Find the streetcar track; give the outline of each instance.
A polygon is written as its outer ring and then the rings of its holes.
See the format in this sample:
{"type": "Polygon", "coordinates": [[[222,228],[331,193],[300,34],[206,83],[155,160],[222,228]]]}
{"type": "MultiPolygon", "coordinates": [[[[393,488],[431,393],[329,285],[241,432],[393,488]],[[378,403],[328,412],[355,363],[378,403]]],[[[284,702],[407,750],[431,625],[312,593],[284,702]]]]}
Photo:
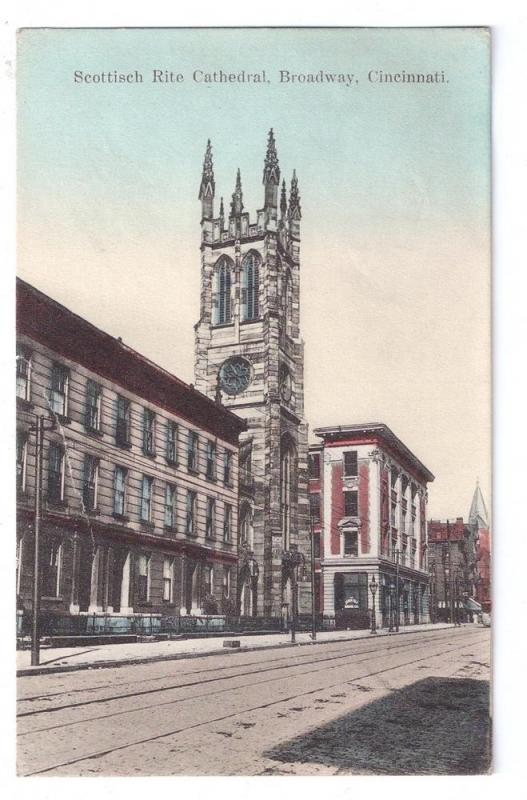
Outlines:
{"type": "MultiPolygon", "coordinates": [[[[145,689],[141,691],[129,692],[102,698],[95,698],[83,701],[27,711],[22,711],[16,714],[17,719],[43,714],[59,712],[64,710],[115,701],[184,688],[216,682],[222,680],[230,680],[245,676],[248,672],[239,672],[229,676],[216,676],[203,680],[190,681],[157,688],[145,689]]],[[[373,648],[358,652],[354,650],[323,658],[317,658],[297,664],[282,665],[282,664],[252,671],[251,676],[267,672],[286,669],[293,669],[312,664],[325,663],[350,657],[366,655],[370,653],[378,652],[378,648],[373,648]]],[[[405,642],[384,648],[382,652],[412,648],[416,642],[405,642]]],[[[451,637],[442,637],[433,641],[443,641],[451,637]]],[[[272,663],[289,659],[273,659],[272,663]]],[[[474,632],[474,636],[480,632],[474,632]]],[[[242,665],[243,668],[250,665],[242,665]]]]}
{"type": "MultiPolygon", "coordinates": [[[[144,683],[167,679],[176,675],[183,676],[187,674],[198,675],[210,672],[215,672],[236,668],[232,665],[227,665],[196,670],[190,669],[186,671],[137,680],[127,680],[125,684],[144,683]]],[[[100,690],[112,687],[112,683],[104,683],[96,686],[60,691],[17,698],[17,702],[33,701],[66,694],[82,693],[100,690]]],[[[434,641],[444,641],[456,635],[456,631],[449,631],[449,635],[443,635],[444,629],[437,631],[423,631],[407,632],[404,636],[416,636],[420,635],[428,639],[433,637],[434,641]]],[[[313,654],[309,652],[301,653],[293,655],[285,655],[278,658],[267,659],[264,663],[272,663],[280,661],[287,661],[293,658],[306,658],[313,654]]],[[[162,666],[170,661],[169,657],[163,661],[127,663],[125,667],[142,666],[162,666]]],[[[243,664],[244,667],[262,664],[262,657],[253,661],[243,664]]],[[[225,656],[238,655],[238,656],[249,655],[250,651],[242,651],[225,654],[225,656]]],[[[29,678],[42,677],[42,672],[35,675],[21,675],[18,680],[29,678]]],[[[308,642],[315,646],[326,645],[327,641],[320,640],[316,642],[308,642]]],[[[354,639],[355,644],[371,641],[367,639],[354,639]]],[[[338,648],[326,649],[327,653],[339,652],[338,648]]],[[[98,668],[106,667],[104,662],[98,662],[98,668]]],[[[113,665],[107,669],[119,669],[120,667],[113,665]]],[[[469,631],[469,635],[477,633],[482,631],[469,631]]],[[[343,639],[339,643],[344,644],[350,640],[343,639]]],[[[56,677],[58,673],[50,673],[50,676],[56,677]]],[[[203,659],[211,656],[203,654],[203,659]]],[[[181,662],[185,659],[176,659],[181,662]]],[[[288,643],[283,645],[288,648],[288,643]]],[[[379,644],[381,639],[376,640],[379,644]]]]}
{"type": "MultiPolygon", "coordinates": [[[[242,684],[238,686],[231,686],[192,696],[178,698],[144,706],[131,708],[86,718],[30,730],[16,734],[20,737],[34,734],[106,719],[146,710],[155,709],[169,705],[174,705],[192,700],[200,700],[228,692],[232,692],[252,686],[258,686],[278,680],[296,679],[299,675],[290,675],[270,678],[246,684],[242,684]]],[[[305,671],[301,675],[309,675],[330,669],[341,669],[352,662],[348,661],[344,663],[305,671]]],[[[369,661],[369,658],[364,658],[355,663],[360,664],[364,661],[369,661]]],[[[234,677],[251,677],[250,674],[231,676],[234,677]]],[[[391,650],[398,649],[407,649],[402,645],[398,648],[391,648],[391,650]]],[[[319,663],[328,659],[321,659],[311,663],[319,663]]],[[[229,678],[222,678],[219,680],[229,680],[229,678]]],[[[364,653],[355,655],[364,655],[364,653]]]]}
{"type": "MultiPolygon", "coordinates": [[[[182,733],[256,711],[260,711],[282,703],[290,702],[301,697],[305,697],[349,683],[350,679],[348,678],[326,686],[295,694],[238,711],[168,731],[163,733],[129,742],[113,747],[98,751],[26,773],[22,777],[28,777],[49,772],[85,761],[96,759],[140,745],[160,740],[182,733]]],[[[446,650],[442,650],[398,665],[381,669],[359,676],[355,676],[352,680],[356,682],[400,669],[425,660],[434,658],[462,649],[467,645],[463,644],[446,650]]]]}

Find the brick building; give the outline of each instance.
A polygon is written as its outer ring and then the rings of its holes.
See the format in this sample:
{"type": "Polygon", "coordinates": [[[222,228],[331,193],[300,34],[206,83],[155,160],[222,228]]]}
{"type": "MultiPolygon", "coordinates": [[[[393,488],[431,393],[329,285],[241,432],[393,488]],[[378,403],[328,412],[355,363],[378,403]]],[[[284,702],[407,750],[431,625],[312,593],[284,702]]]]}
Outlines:
{"type": "Polygon", "coordinates": [[[243,420],[21,280],[17,284],[17,414],[18,608],[29,614],[32,606],[35,484],[35,419],[40,415],[55,421],[55,429],[46,433],[43,452],[41,567],[42,616],[117,615],[190,614],[236,602],[238,510],[238,437],[245,427],[243,420]]]}
{"type": "MultiPolygon", "coordinates": [[[[210,142],[206,149],[199,195],[201,202],[201,289],[200,318],[196,326],[195,351],[195,378],[197,388],[212,399],[220,394],[224,405],[247,421],[247,431],[241,435],[240,582],[240,607],[243,615],[288,616],[292,612],[294,576],[291,567],[294,558],[303,559],[305,568],[299,574],[309,575],[310,544],[308,526],[307,461],[307,425],[304,419],[304,393],[303,342],[300,335],[300,228],[301,212],[297,178],[294,171],[288,194],[282,181],[274,137],[271,129],[263,166],[264,204],[253,220],[244,208],[241,176],[238,170],[229,213],[225,213],[222,197],[217,213],[214,209],[216,192],[210,142]]],[[[305,579],[299,585],[299,609],[307,613],[311,606],[310,581],[305,579]]]]}
{"type": "Polygon", "coordinates": [[[472,611],[477,610],[474,600],[479,577],[477,552],[478,544],[477,528],[461,518],[450,521],[430,520],[428,524],[428,562],[431,579],[431,592],[430,611],[433,621],[448,620],[457,614],[459,619],[466,619],[465,608],[469,599],[472,604],[472,611]]]}
{"type": "Polygon", "coordinates": [[[313,431],[323,442],[310,447],[310,496],[316,552],[320,554],[316,562],[316,584],[318,588],[318,608],[327,617],[335,617],[337,626],[368,627],[371,621],[372,597],[369,587],[373,576],[378,586],[375,602],[377,625],[385,627],[395,623],[398,612],[400,625],[429,621],[426,512],[427,484],[435,477],[385,424],[370,424],[318,428],[313,431]]]}

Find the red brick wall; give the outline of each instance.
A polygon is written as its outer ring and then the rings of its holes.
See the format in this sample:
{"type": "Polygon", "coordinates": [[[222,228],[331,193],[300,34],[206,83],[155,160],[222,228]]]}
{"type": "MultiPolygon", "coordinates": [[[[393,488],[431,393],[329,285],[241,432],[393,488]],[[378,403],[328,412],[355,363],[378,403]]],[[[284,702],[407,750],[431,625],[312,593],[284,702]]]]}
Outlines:
{"type": "Polygon", "coordinates": [[[340,531],[337,524],[344,515],[344,506],[343,483],[342,477],[343,473],[343,463],[340,461],[331,465],[332,471],[332,496],[331,519],[330,549],[331,555],[339,555],[341,551],[340,531]]]}
{"type": "Polygon", "coordinates": [[[361,553],[364,554],[370,552],[369,503],[369,463],[364,463],[359,465],[359,511],[361,522],[360,534],[361,544],[361,553]]]}

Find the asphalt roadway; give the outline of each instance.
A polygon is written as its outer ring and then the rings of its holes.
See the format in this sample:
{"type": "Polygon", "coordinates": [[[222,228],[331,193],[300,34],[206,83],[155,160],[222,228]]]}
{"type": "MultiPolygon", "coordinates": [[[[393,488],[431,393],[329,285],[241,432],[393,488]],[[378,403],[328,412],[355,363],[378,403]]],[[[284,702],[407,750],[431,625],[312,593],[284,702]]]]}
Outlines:
{"type": "Polygon", "coordinates": [[[18,677],[17,733],[18,775],[23,776],[278,775],[417,774],[477,774],[490,770],[489,678],[490,674],[490,630],[468,625],[460,628],[421,631],[395,636],[333,642],[287,649],[225,654],[62,673],[18,677]]]}

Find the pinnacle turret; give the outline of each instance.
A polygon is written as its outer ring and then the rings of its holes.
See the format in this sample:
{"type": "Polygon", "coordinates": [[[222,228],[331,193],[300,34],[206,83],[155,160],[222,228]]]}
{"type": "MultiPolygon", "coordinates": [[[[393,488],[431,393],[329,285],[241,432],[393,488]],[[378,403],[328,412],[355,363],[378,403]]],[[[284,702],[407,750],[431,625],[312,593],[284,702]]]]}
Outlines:
{"type": "Polygon", "coordinates": [[[298,189],[298,182],[295,169],[293,172],[291,183],[289,201],[289,208],[288,215],[290,220],[301,220],[301,214],[300,197],[298,189]]]}
{"type": "Polygon", "coordinates": [[[263,180],[263,184],[273,183],[278,186],[280,178],[279,160],[278,159],[273,129],[271,128],[268,135],[268,142],[264,165],[263,180]]]}
{"type": "Polygon", "coordinates": [[[243,197],[241,181],[241,175],[239,167],[237,171],[235,190],[232,195],[231,206],[231,216],[239,216],[243,211],[243,197]]]}
{"type": "Polygon", "coordinates": [[[211,219],[213,216],[213,204],[215,189],[211,143],[209,138],[207,142],[203,165],[202,176],[199,192],[199,198],[202,203],[202,217],[205,219],[211,219]]]}
{"type": "Polygon", "coordinates": [[[286,184],[285,180],[282,180],[281,194],[280,207],[282,218],[285,218],[287,213],[287,201],[286,188],[286,184]]]}

